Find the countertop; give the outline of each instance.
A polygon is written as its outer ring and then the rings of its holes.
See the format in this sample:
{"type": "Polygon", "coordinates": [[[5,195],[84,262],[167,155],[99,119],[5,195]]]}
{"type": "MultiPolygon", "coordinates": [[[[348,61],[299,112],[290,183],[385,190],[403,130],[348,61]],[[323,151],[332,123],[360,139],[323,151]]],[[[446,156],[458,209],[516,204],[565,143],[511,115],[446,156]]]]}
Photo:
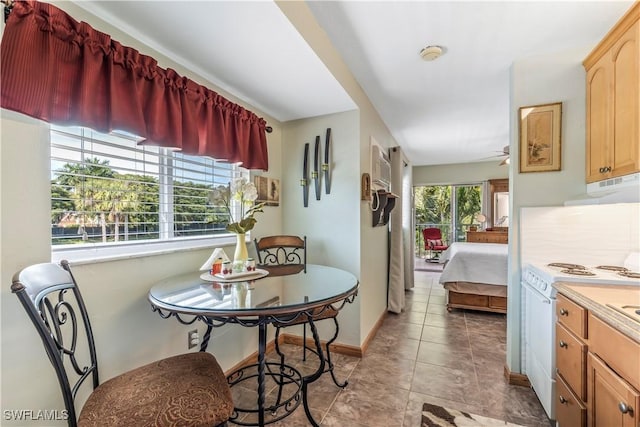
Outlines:
{"type": "Polygon", "coordinates": [[[606,304],[629,304],[640,305],[640,286],[617,285],[601,285],[561,282],[557,282],[552,285],[558,292],[566,296],[590,311],[594,315],[633,340],[640,343],[640,322],[635,321],[629,317],[607,306],[606,304]]]}

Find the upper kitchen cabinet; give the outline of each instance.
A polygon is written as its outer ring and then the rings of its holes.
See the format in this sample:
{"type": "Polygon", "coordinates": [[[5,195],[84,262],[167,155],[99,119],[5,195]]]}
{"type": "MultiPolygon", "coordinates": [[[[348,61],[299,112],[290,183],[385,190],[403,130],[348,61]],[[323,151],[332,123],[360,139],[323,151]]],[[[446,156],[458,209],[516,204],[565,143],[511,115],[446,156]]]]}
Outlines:
{"type": "Polygon", "coordinates": [[[583,62],[586,72],[587,125],[586,136],[586,179],[588,183],[625,175],[640,171],[640,19],[640,3],[636,2],[632,7],[583,62]]]}

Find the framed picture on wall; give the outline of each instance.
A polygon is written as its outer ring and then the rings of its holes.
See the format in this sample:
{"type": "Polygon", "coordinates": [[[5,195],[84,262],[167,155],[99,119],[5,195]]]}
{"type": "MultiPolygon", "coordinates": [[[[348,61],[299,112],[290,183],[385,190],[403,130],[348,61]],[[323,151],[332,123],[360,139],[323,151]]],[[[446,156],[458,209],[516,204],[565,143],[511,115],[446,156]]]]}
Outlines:
{"type": "Polygon", "coordinates": [[[258,197],[257,202],[264,202],[266,206],[279,206],[280,198],[280,180],[278,179],[259,176],[254,177],[254,182],[258,193],[258,197]]]}
{"type": "Polygon", "coordinates": [[[562,102],[542,105],[520,107],[519,111],[520,131],[520,165],[519,169],[521,173],[532,172],[557,171],[561,170],[561,126],[562,102]]]}

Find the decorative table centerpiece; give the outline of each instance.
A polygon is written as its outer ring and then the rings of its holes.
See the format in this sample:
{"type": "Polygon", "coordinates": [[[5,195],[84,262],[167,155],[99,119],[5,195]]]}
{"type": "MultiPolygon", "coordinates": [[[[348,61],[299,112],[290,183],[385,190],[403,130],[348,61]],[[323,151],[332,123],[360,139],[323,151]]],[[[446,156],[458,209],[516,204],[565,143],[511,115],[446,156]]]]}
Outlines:
{"type": "Polygon", "coordinates": [[[209,195],[209,201],[216,206],[223,206],[226,210],[229,216],[229,222],[225,229],[236,235],[236,246],[234,254],[234,264],[242,263],[243,267],[249,257],[245,239],[245,233],[253,229],[257,221],[254,215],[259,212],[263,212],[264,203],[255,203],[258,196],[256,186],[246,178],[236,178],[231,182],[229,186],[219,186],[213,189],[209,195]],[[232,201],[238,202],[239,208],[237,209],[232,205],[232,201]],[[234,216],[234,212],[239,213],[238,217],[234,216]]]}

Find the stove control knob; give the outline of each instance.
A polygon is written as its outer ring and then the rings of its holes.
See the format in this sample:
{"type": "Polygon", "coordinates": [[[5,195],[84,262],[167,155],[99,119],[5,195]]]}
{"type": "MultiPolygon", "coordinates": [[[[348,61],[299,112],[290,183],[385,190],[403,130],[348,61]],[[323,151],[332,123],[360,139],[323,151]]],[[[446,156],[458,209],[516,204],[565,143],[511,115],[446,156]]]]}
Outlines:
{"type": "Polygon", "coordinates": [[[543,289],[543,291],[547,289],[547,285],[548,286],[546,282],[541,282],[541,286],[540,287],[542,291],[543,289]]]}

